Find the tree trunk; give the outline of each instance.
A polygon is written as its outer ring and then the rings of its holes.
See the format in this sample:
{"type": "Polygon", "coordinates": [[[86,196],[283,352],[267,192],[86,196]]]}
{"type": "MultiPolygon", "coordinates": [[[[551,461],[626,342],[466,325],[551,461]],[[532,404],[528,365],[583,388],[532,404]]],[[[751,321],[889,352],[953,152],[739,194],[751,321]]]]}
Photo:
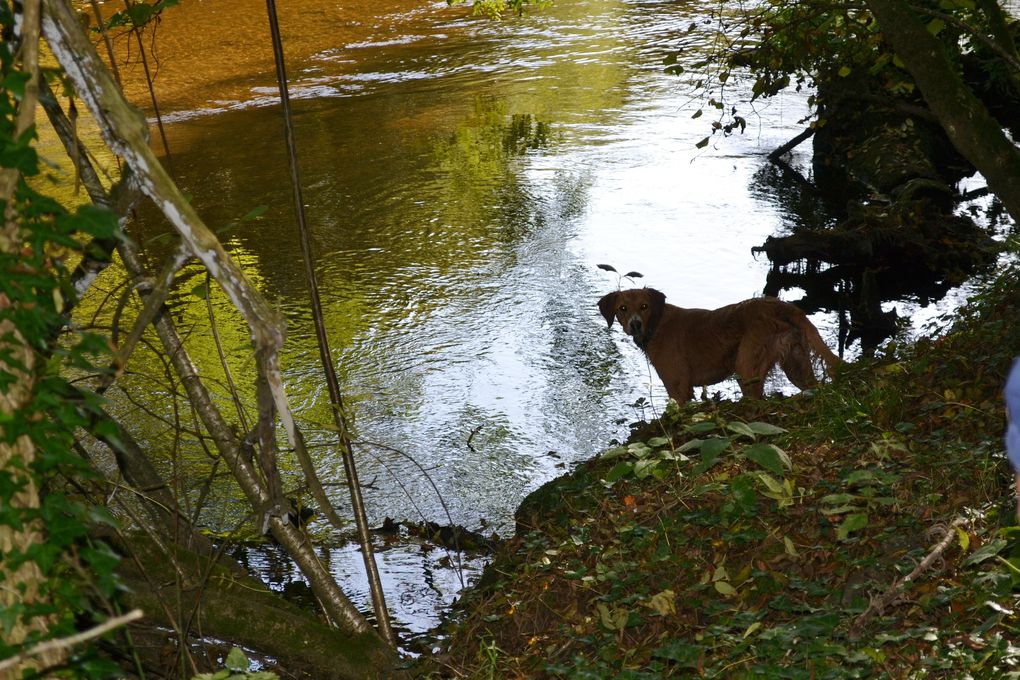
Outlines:
{"type": "Polygon", "coordinates": [[[901,0],[866,0],[867,5],[877,19],[884,36],[913,77],[923,97],[940,122],[953,144],[984,176],[991,190],[999,197],[1014,220],[1020,223],[1020,150],[1008,139],[999,123],[965,84],[940,43],[927,29],[916,12],[901,0]]]}

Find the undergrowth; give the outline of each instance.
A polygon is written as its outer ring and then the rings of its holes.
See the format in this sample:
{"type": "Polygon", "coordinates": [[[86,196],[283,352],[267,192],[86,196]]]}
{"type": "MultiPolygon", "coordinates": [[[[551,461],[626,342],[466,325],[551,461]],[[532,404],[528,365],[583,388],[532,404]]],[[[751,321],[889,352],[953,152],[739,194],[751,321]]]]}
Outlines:
{"type": "Polygon", "coordinates": [[[1017,615],[1020,553],[1009,471],[1003,455],[1001,388],[1012,358],[1020,352],[1017,270],[1002,273],[956,315],[952,327],[936,337],[887,350],[883,357],[844,366],[835,380],[799,396],[752,402],[691,403],[635,431],[630,441],[541,488],[520,506],[517,534],[457,605],[440,651],[426,660],[423,673],[435,677],[498,678],[687,678],[1020,677],[1017,615]]]}

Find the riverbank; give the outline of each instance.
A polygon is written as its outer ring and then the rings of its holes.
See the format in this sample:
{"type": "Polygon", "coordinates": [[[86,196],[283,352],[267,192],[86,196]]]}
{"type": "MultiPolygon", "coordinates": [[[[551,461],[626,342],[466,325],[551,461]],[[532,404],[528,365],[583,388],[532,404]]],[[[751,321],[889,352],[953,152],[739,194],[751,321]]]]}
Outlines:
{"type": "Polygon", "coordinates": [[[635,431],[627,446],[609,451],[529,495],[517,513],[518,531],[456,606],[441,653],[424,661],[422,673],[434,677],[511,678],[806,677],[999,677],[1018,668],[1020,652],[1012,643],[1017,631],[1018,539],[1008,468],[1002,450],[1002,384],[1012,359],[1020,350],[1020,271],[1012,266],[984,285],[943,331],[909,346],[889,348],[874,359],[844,366],[837,378],[806,394],[757,402],[690,403],[635,431]]]}

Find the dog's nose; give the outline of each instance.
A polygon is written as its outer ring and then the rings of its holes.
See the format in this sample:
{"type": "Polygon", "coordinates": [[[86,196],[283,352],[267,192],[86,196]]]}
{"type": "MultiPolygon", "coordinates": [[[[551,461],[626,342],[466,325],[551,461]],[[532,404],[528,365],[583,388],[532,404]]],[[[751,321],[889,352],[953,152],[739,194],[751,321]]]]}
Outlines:
{"type": "Polygon", "coordinates": [[[631,335],[636,335],[640,333],[642,328],[642,322],[639,316],[633,316],[629,321],[629,331],[631,335]]]}

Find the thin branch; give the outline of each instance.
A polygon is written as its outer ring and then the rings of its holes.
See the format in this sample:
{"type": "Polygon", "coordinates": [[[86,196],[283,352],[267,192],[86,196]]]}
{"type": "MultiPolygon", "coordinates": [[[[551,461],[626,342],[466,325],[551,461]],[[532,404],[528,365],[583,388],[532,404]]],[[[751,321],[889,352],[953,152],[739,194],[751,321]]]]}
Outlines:
{"type": "Polygon", "coordinates": [[[30,658],[42,656],[55,651],[65,651],[73,647],[100,636],[134,621],[143,618],[144,614],[139,608],[120,616],[112,618],[92,628],[68,637],[45,641],[21,653],[0,662],[0,672],[16,667],[30,658]]]}
{"type": "Polygon", "coordinates": [[[855,620],[850,629],[850,638],[856,637],[860,632],[876,615],[880,615],[883,611],[900,597],[903,590],[933,565],[949,547],[957,536],[956,528],[965,524],[967,520],[963,518],[956,518],[945,530],[945,534],[924,559],[906,576],[901,579],[895,579],[883,595],[873,597],[867,610],[855,620]]]}

